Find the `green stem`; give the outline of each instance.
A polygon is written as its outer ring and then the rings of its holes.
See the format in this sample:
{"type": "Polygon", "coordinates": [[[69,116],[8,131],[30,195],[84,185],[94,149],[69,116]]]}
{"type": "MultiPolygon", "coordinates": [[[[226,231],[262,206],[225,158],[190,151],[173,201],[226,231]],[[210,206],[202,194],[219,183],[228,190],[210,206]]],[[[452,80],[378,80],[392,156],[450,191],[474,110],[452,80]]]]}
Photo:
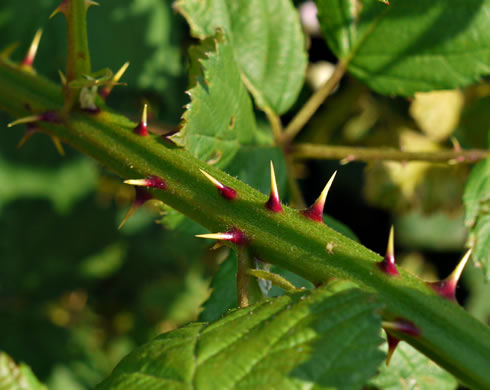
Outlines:
{"type": "Polygon", "coordinates": [[[286,279],[280,275],[263,270],[252,269],[248,269],[247,272],[250,275],[262,279],[270,281],[273,285],[281,288],[287,292],[293,293],[299,290],[290,282],[286,279]]]}
{"type": "Polygon", "coordinates": [[[380,160],[398,161],[402,162],[415,161],[420,161],[446,163],[473,163],[486,158],[490,157],[490,151],[477,149],[469,150],[443,150],[431,152],[408,152],[385,148],[370,148],[320,145],[306,144],[295,144],[290,147],[290,155],[296,159],[304,159],[308,158],[317,159],[336,160],[357,161],[364,161],[366,162],[380,160]]]}
{"type": "MultiPolygon", "coordinates": [[[[211,231],[227,231],[232,226],[242,231],[249,239],[247,249],[251,255],[290,270],[317,284],[332,277],[352,280],[365,289],[374,292],[385,307],[383,316],[388,320],[399,316],[414,323],[420,331],[420,336],[399,335],[472,388],[490,388],[490,331],[486,326],[473,318],[456,304],[440,297],[420,279],[401,269],[399,275],[390,277],[377,266],[382,257],[323,224],[307,219],[300,211],[284,206],[284,212],[274,213],[263,207],[268,197],[231,176],[196,159],[184,150],[164,145],[158,137],[136,135],[133,131],[136,124],[117,114],[101,110],[97,115],[74,111],[63,123],[38,122],[41,128],[91,156],[124,178],[137,179],[152,175],[162,177],[168,184],[167,190],[153,190],[154,195],[211,231]],[[237,190],[237,198],[231,201],[221,197],[216,189],[199,171],[202,167],[221,182],[237,190]]],[[[32,107],[35,113],[61,108],[63,99],[59,88],[40,77],[22,72],[0,60],[0,108],[15,117],[31,115],[25,107],[32,107]]]]}
{"type": "Polygon", "coordinates": [[[247,271],[252,268],[251,260],[249,255],[247,249],[242,247],[238,249],[238,262],[236,279],[237,293],[237,300],[239,308],[247,307],[250,303],[249,295],[249,291],[250,277],[247,271]]]}
{"type": "Polygon", "coordinates": [[[65,94],[65,103],[64,112],[69,111],[77,101],[80,89],[76,88],[70,87],[70,82],[74,80],[81,79],[83,76],[91,73],[90,57],[88,45],[86,22],[86,17],[88,5],[86,0],[66,0],[65,14],[67,27],[67,60],[65,94]]]}
{"type": "Polygon", "coordinates": [[[348,60],[341,60],[336,66],[336,67],[330,78],[315,92],[287,126],[283,134],[283,142],[286,144],[290,143],[294,138],[310,119],[317,110],[334,89],[346,71],[348,60]]]}

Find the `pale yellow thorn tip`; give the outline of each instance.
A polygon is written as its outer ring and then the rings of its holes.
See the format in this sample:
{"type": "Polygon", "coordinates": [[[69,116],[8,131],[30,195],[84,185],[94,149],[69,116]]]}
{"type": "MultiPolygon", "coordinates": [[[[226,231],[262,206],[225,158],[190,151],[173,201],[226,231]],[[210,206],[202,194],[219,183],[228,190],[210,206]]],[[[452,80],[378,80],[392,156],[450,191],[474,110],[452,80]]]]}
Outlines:
{"type": "Polygon", "coordinates": [[[386,253],[386,256],[394,256],[394,226],[391,226],[386,253]]]}
{"type": "Polygon", "coordinates": [[[221,183],[216,179],[212,176],[210,175],[202,169],[200,169],[201,173],[212,183],[216,186],[220,188],[224,187],[223,186],[223,184],[221,183]]]}
{"type": "Polygon", "coordinates": [[[31,123],[36,122],[40,120],[39,116],[29,116],[21,118],[20,118],[12,122],[11,122],[7,125],[9,128],[15,126],[19,124],[31,123]]]}
{"type": "Polygon", "coordinates": [[[272,161],[270,161],[271,179],[271,193],[273,194],[274,198],[279,199],[279,196],[277,184],[275,173],[274,166],[272,161]]]}
{"type": "Polygon", "coordinates": [[[58,73],[62,84],[64,87],[67,83],[66,77],[65,76],[61,70],[58,70],[58,73]]]}
{"type": "Polygon", "coordinates": [[[17,149],[19,149],[23,147],[27,141],[31,138],[34,133],[35,132],[29,131],[27,131],[21,139],[17,145],[17,149]]]}
{"type": "Polygon", "coordinates": [[[55,136],[51,136],[51,139],[57,150],[59,154],[63,157],[65,156],[64,148],[63,147],[61,142],[59,138],[55,136]]]}
{"type": "Polygon", "coordinates": [[[145,179],[128,179],[130,180],[125,180],[124,183],[127,184],[137,186],[147,186],[147,180],[145,179]]]}
{"type": "Polygon", "coordinates": [[[145,126],[147,123],[147,106],[148,106],[145,102],[143,109],[141,123],[143,123],[145,126]]]}
{"type": "Polygon", "coordinates": [[[126,71],[130,64],[129,60],[122,65],[122,66],[113,77],[113,81],[116,83],[118,82],[126,71]]]}
{"type": "Polygon", "coordinates": [[[97,1],[87,0],[87,8],[91,6],[100,6],[100,3],[96,2],[97,1]]]}
{"type": "Polygon", "coordinates": [[[457,283],[458,282],[465,267],[468,261],[471,256],[472,251],[471,247],[465,254],[454,270],[446,279],[447,280],[452,280],[457,283]]]}
{"type": "Polygon", "coordinates": [[[461,151],[461,146],[458,140],[453,136],[452,137],[451,135],[450,140],[453,146],[453,149],[457,152],[461,151]]]}
{"type": "Polygon", "coordinates": [[[42,29],[38,29],[29,48],[23,63],[24,66],[32,67],[39,45],[42,35],[43,31],[42,29]]]}
{"type": "Polygon", "coordinates": [[[138,208],[134,205],[132,205],[126,214],[118,227],[118,230],[120,230],[134,213],[135,213],[138,208]]]}
{"type": "Polygon", "coordinates": [[[66,5],[62,3],[60,6],[59,6],[50,14],[49,19],[53,18],[53,17],[59,13],[64,13],[64,8],[66,8],[66,5]]]}
{"type": "Polygon", "coordinates": [[[227,233],[211,233],[209,234],[205,234],[195,235],[195,237],[200,238],[208,239],[225,240],[229,240],[231,236],[231,234],[227,233]]]}
{"type": "Polygon", "coordinates": [[[337,173],[337,171],[335,171],[332,175],[331,177],[324,188],[316,202],[321,204],[324,205],[329,191],[332,184],[334,180],[337,173]]]}

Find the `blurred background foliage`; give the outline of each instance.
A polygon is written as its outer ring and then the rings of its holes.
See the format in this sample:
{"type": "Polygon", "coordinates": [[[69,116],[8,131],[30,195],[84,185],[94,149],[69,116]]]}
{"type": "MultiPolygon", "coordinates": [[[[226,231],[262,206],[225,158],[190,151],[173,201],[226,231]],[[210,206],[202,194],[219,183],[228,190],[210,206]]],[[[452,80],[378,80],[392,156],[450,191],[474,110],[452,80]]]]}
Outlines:
{"type": "MultiPolygon", "coordinates": [[[[193,238],[191,233],[203,232],[197,225],[157,203],[140,208],[121,230],[116,229],[131,203],[134,191],[87,158],[66,147],[66,156],[61,158],[48,137],[35,135],[19,150],[16,146],[23,134],[20,128],[7,129],[4,125],[12,119],[0,113],[2,128],[0,151],[0,350],[27,364],[51,390],[86,390],[102,379],[126,353],[153,336],[198,318],[202,305],[210,293],[209,285],[219,266],[229,255],[225,250],[209,251],[205,243],[193,238]]],[[[446,276],[458,261],[468,235],[464,224],[463,191],[471,166],[413,163],[378,162],[367,164],[353,162],[342,167],[327,203],[327,213],[348,226],[365,246],[383,254],[390,224],[396,225],[398,258],[406,268],[429,279],[446,276]]],[[[300,135],[297,140],[334,145],[391,146],[408,150],[427,151],[450,147],[452,136],[465,148],[487,148],[490,125],[490,86],[486,81],[464,90],[417,94],[411,99],[378,96],[349,75],[300,135]]],[[[144,101],[150,104],[151,125],[166,130],[176,129],[186,103],[186,52],[192,42],[184,19],[174,13],[169,0],[100,0],[101,6],[88,11],[89,40],[94,71],[107,67],[115,71],[128,59],[131,64],[122,81],[128,86],[115,88],[108,104],[135,120],[144,101]]],[[[38,27],[44,30],[35,67],[38,72],[55,81],[65,65],[65,23],[63,17],[48,18],[59,0],[41,0],[25,5],[23,1],[3,0],[0,9],[0,49],[18,41],[19,45],[12,57],[20,61],[38,27]]],[[[280,152],[271,145],[270,131],[260,111],[257,124],[264,134],[258,145],[241,150],[226,170],[267,193],[269,159],[275,159],[280,188],[286,188],[286,176],[280,152]]],[[[289,120],[331,69],[329,62],[336,62],[322,38],[307,24],[310,61],[308,80],[295,106],[283,118],[289,120]]],[[[490,322],[489,284],[484,284],[481,272],[470,265],[457,298],[483,322],[490,322]]],[[[307,201],[314,200],[338,162],[307,161],[294,166],[307,201]]],[[[227,302],[221,303],[218,311],[236,304],[233,288],[233,268],[227,260],[213,284],[227,302]]],[[[208,302],[201,318],[207,320],[219,316],[208,302]]],[[[298,286],[305,282],[289,275],[298,286]]]]}

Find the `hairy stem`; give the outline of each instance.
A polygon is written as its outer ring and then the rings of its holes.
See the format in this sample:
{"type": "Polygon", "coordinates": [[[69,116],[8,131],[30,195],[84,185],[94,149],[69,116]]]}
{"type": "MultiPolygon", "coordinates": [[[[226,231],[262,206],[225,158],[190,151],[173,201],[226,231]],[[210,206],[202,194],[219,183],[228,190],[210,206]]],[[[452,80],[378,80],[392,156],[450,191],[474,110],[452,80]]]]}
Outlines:
{"type": "Polygon", "coordinates": [[[290,155],[296,159],[305,159],[307,158],[332,160],[363,161],[367,162],[371,161],[380,160],[398,161],[402,162],[415,161],[437,162],[444,163],[473,163],[486,158],[490,157],[490,151],[477,149],[469,150],[443,150],[432,152],[408,152],[385,148],[370,148],[320,145],[303,143],[291,145],[290,149],[290,155]]]}
{"type": "Polygon", "coordinates": [[[250,301],[249,296],[249,291],[250,277],[247,271],[252,268],[251,260],[247,250],[244,248],[238,248],[238,262],[236,279],[237,293],[237,297],[238,307],[241,308],[248,306],[250,301]]]}
{"type": "MultiPolygon", "coordinates": [[[[387,321],[400,317],[412,322],[421,331],[419,336],[399,335],[472,388],[490,388],[490,331],[486,326],[473,318],[457,305],[441,297],[421,280],[402,269],[399,275],[391,276],[382,271],[376,264],[383,259],[379,255],[338,233],[322,223],[308,219],[300,211],[284,206],[283,212],[273,213],[265,207],[268,197],[233,177],[196,159],[184,150],[165,144],[160,138],[151,136],[142,137],[132,132],[136,124],[117,114],[103,109],[95,114],[73,111],[70,117],[59,122],[38,122],[40,128],[89,155],[124,178],[137,179],[153,175],[163,178],[167,185],[165,190],[152,190],[152,194],[213,232],[222,232],[234,227],[248,236],[247,249],[251,255],[286,268],[317,284],[331,277],[352,280],[365,289],[374,292],[385,308],[383,316],[387,321]],[[231,201],[222,197],[199,170],[204,168],[220,182],[237,190],[237,197],[231,201]]],[[[31,107],[35,114],[50,110],[61,110],[63,103],[61,89],[36,75],[29,74],[0,60],[0,108],[16,118],[33,114],[25,107],[31,107]]]]}
{"type": "Polygon", "coordinates": [[[79,79],[86,75],[90,74],[91,68],[86,27],[87,4],[86,0],[67,0],[64,12],[66,18],[67,30],[67,63],[66,74],[65,97],[65,104],[64,111],[67,112],[72,108],[78,98],[79,88],[70,87],[70,82],[74,80],[79,79]]]}

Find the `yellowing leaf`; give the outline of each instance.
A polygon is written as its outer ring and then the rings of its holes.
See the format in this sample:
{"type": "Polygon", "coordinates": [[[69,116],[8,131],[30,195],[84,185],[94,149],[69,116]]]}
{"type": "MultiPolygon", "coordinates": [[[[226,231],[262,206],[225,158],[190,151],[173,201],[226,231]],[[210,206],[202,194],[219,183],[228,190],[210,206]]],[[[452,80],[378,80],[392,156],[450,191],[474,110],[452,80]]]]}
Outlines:
{"type": "Polygon", "coordinates": [[[431,139],[435,141],[442,141],[448,138],[452,134],[459,122],[460,117],[464,104],[464,97],[461,91],[457,90],[447,90],[445,91],[435,91],[424,93],[416,93],[413,101],[410,107],[410,113],[422,131],[431,139]]]}

